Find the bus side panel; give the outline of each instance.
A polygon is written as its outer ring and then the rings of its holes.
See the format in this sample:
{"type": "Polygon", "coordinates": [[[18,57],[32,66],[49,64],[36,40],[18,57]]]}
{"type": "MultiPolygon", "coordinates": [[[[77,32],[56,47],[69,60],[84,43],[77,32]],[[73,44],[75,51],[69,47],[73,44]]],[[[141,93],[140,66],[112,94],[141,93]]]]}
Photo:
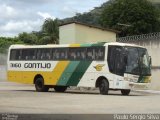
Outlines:
{"type": "Polygon", "coordinates": [[[112,88],[113,86],[113,76],[110,72],[109,74],[109,70],[108,67],[107,62],[103,61],[93,61],[86,71],[81,79],[78,84],[79,87],[95,87],[96,83],[96,82],[98,78],[103,76],[104,77],[107,79],[110,85],[109,87],[112,88]]]}
{"type": "Polygon", "coordinates": [[[44,80],[44,84],[47,85],[55,85],[57,79],[56,78],[56,74],[60,74],[57,72],[56,72],[54,77],[53,72],[41,72],[23,71],[19,72],[21,71],[8,71],[8,80],[14,82],[29,84],[33,84],[34,83],[34,79],[36,75],[40,75],[42,76],[44,80]]]}
{"type": "Polygon", "coordinates": [[[74,73],[76,69],[80,62],[81,61],[70,61],[70,62],[66,68],[65,68],[64,72],[61,76],[57,82],[57,85],[62,85],[63,86],[67,85],[67,81],[68,82],[70,78],[73,73],[73,71],[74,73]]]}
{"type": "Polygon", "coordinates": [[[45,77],[45,84],[48,85],[56,85],[58,81],[64,72],[65,68],[68,66],[69,62],[70,61],[61,61],[57,63],[57,64],[51,73],[50,77],[48,77],[48,74],[44,75],[45,77]]]}
{"type": "MultiPolygon", "coordinates": [[[[24,62],[26,61],[19,61],[20,65],[21,63],[21,68],[12,68],[8,66],[8,80],[11,81],[21,83],[32,84],[34,83],[34,79],[36,75],[40,75],[42,76],[44,80],[44,84],[47,85],[56,85],[57,82],[61,76],[69,62],[68,61],[50,62],[52,65],[53,66],[49,69],[43,68],[25,68],[23,67],[26,62],[24,62]]],[[[28,63],[36,63],[36,62],[27,62],[28,63]]],[[[16,63],[12,61],[11,63],[16,63]]],[[[38,63],[39,63],[38,61],[37,64],[38,63]]],[[[10,64],[9,62],[8,64],[10,64]]]]}
{"type": "Polygon", "coordinates": [[[67,86],[77,86],[79,82],[83,76],[86,72],[91,63],[91,61],[81,61],[78,65],[75,70],[72,74],[70,78],[67,83],[67,86]]]}
{"type": "Polygon", "coordinates": [[[22,72],[16,71],[8,71],[7,74],[8,81],[21,83],[25,83],[26,82],[22,81],[22,72]]]}
{"type": "Polygon", "coordinates": [[[21,83],[25,83],[26,82],[22,82],[22,72],[23,74],[22,70],[21,65],[19,62],[15,61],[10,62],[9,60],[9,56],[8,56],[7,71],[7,77],[8,81],[21,83]]]}

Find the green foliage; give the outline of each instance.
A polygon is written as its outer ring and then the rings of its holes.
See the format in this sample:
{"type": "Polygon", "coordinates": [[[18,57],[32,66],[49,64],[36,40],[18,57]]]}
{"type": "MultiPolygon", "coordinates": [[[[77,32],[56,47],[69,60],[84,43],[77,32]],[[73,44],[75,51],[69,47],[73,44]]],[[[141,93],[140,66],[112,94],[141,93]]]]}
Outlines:
{"type": "Polygon", "coordinates": [[[101,26],[99,22],[100,17],[102,12],[107,4],[107,2],[105,3],[100,7],[97,7],[89,12],[86,12],[82,14],[81,13],[77,13],[74,17],[64,19],[60,21],[61,23],[61,24],[73,21],[75,21],[88,24],[97,26],[101,26]]]}
{"type": "Polygon", "coordinates": [[[34,33],[30,33],[22,32],[24,33],[20,33],[18,37],[18,39],[26,44],[36,44],[38,40],[38,38],[34,33]]]}
{"type": "Polygon", "coordinates": [[[46,44],[50,44],[59,43],[59,35],[58,20],[56,19],[54,20],[49,18],[45,20],[42,26],[42,29],[40,31],[36,32],[35,31],[30,33],[28,33],[24,32],[19,34],[18,39],[26,44],[31,44],[31,45],[35,44],[39,45],[46,44]]]}
{"type": "Polygon", "coordinates": [[[43,24],[42,27],[42,36],[40,40],[39,39],[40,44],[53,44],[57,43],[55,44],[59,43],[59,30],[58,21],[56,18],[55,20],[48,18],[50,19],[46,19],[43,24]]]}
{"type": "Polygon", "coordinates": [[[122,31],[120,35],[121,36],[131,35],[138,34],[142,34],[154,32],[158,32],[160,29],[159,13],[158,13],[156,8],[149,2],[146,0],[110,0],[109,3],[102,13],[100,22],[103,27],[108,27],[114,29],[116,29],[122,31]]]}
{"type": "Polygon", "coordinates": [[[13,44],[25,44],[17,38],[15,37],[16,38],[4,37],[0,37],[0,53],[5,53],[6,52],[6,48],[7,50],[9,46],[13,44]]]}

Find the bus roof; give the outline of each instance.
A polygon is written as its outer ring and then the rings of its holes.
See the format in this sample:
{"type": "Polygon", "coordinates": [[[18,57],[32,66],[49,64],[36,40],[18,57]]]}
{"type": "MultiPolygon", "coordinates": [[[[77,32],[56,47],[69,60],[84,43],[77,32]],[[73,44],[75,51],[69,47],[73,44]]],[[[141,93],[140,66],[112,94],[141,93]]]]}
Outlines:
{"type": "Polygon", "coordinates": [[[20,48],[18,49],[23,48],[48,48],[52,47],[56,48],[61,47],[88,47],[93,45],[96,46],[106,46],[110,45],[121,46],[127,46],[138,47],[145,48],[143,47],[138,45],[125,43],[115,42],[108,42],[110,43],[104,42],[98,42],[96,43],[91,43],[77,44],[54,44],[40,45],[25,45],[19,44],[11,45],[9,49],[12,49],[17,48],[15,49],[20,48]]]}

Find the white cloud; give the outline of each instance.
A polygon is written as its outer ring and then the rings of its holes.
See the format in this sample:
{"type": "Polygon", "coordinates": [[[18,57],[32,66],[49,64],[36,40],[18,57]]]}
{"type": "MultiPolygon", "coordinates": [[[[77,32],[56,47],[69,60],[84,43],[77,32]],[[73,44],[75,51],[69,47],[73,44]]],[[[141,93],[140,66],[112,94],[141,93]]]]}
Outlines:
{"type": "Polygon", "coordinates": [[[12,7],[8,5],[4,4],[3,4],[1,5],[0,6],[0,17],[4,19],[5,18],[11,18],[17,15],[18,15],[18,11],[17,11],[12,7]]]}
{"type": "Polygon", "coordinates": [[[57,18],[61,19],[74,16],[76,12],[77,13],[81,13],[86,12],[92,9],[97,6],[98,6],[104,2],[108,1],[106,0],[89,0],[85,1],[79,0],[0,0],[0,36],[13,36],[17,35],[22,32],[25,32],[38,31],[42,25],[44,21],[44,19],[48,18],[52,18],[53,19],[57,18]]]}
{"type": "Polygon", "coordinates": [[[72,8],[73,7],[65,6],[62,8],[62,12],[66,14],[64,15],[73,16],[76,14],[77,10],[72,8]]]}
{"type": "Polygon", "coordinates": [[[56,18],[48,13],[44,12],[38,12],[36,13],[44,19],[49,18],[55,19],[56,18]]]}
{"type": "Polygon", "coordinates": [[[5,24],[6,25],[1,25],[0,28],[0,35],[3,36],[3,35],[10,36],[20,33],[25,32],[30,32],[38,30],[40,30],[40,28],[43,22],[44,21],[39,19],[35,21],[28,20],[20,21],[11,21],[5,24]]]}

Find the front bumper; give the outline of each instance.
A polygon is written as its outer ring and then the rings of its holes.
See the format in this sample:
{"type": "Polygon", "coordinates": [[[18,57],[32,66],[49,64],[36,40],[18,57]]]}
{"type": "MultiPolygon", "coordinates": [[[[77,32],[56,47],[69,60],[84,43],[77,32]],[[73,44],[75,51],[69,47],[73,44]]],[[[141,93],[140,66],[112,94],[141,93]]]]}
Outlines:
{"type": "Polygon", "coordinates": [[[134,90],[145,90],[150,88],[150,83],[134,83],[130,82],[129,85],[130,88],[134,90]]]}

